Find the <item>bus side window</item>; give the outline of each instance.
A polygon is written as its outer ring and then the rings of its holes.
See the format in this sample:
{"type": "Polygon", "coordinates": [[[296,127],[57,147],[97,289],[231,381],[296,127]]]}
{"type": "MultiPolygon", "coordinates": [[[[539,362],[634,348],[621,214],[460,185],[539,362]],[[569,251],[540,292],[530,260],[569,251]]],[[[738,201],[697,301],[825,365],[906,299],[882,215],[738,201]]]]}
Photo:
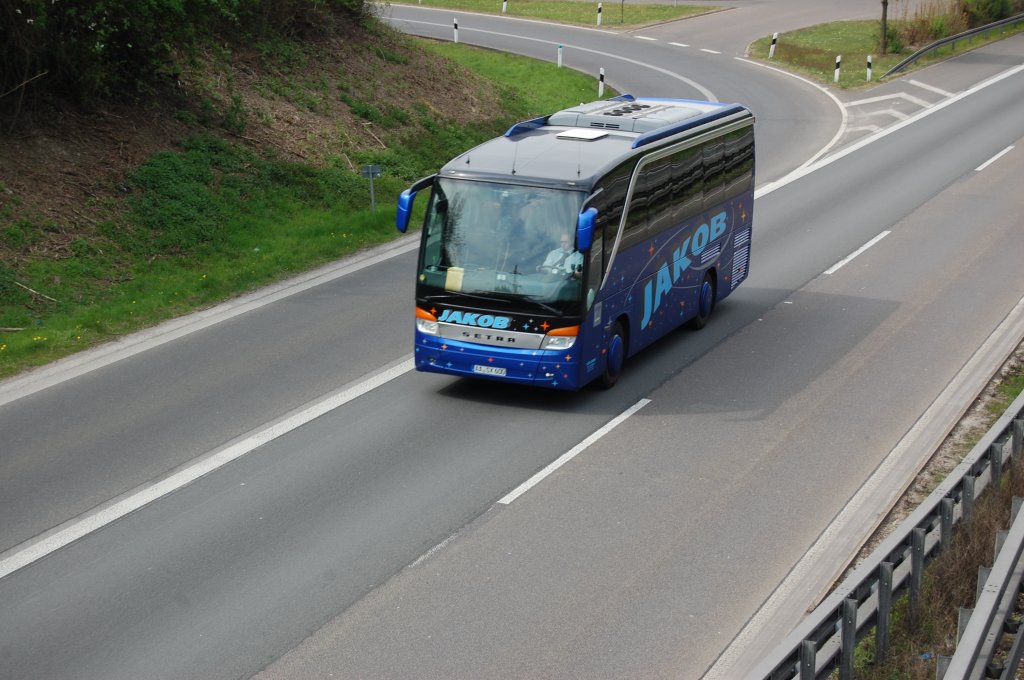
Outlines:
{"type": "Polygon", "coordinates": [[[753,180],[754,148],[753,127],[748,127],[741,130],[735,131],[726,136],[724,145],[725,149],[724,169],[725,199],[732,198],[741,194],[749,189],[753,180]]]}
{"type": "Polygon", "coordinates": [[[652,236],[674,226],[672,192],[672,156],[666,156],[650,163],[645,168],[645,178],[647,186],[648,201],[647,222],[647,235],[652,236]]]}
{"type": "Polygon", "coordinates": [[[598,211],[598,217],[595,226],[595,242],[597,233],[603,234],[603,246],[604,250],[603,267],[607,267],[611,258],[611,252],[615,243],[625,204],[625,200],[635,161],[625,163],[608,175],[601,185],[603,190],[594,204],[598,211]]]}
{"type": "Polygon", "coordinates": [[[726,199],[724,194],[726,177],[725,146],[722,138],[711,140],[704,145],[703,152],[705,179],[703,206],[705,210],[712,209],[726,199]]]}
{"type": "Polygon", "coordinates": [[[701,212],[703,208],[704,176],[703,154],[701,146],[697,145],[679,151],[672,155],[672,193],[673,224],[678,225],[701,212]]]}

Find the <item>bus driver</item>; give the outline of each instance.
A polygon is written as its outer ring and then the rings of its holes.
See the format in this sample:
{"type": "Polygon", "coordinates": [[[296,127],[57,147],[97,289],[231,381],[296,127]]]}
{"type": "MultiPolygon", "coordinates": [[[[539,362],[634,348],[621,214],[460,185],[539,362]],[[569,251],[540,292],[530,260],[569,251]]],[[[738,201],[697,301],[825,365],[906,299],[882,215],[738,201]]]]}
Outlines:
{"type": "Polygon", "coordinates": [[[568,231],[560,234],[560,245],[548,254],[543,264],[538,267],[538,271],[553,274],[574,274],[582,270],[583,256],[573,248],[572,239],[568,231]]]}

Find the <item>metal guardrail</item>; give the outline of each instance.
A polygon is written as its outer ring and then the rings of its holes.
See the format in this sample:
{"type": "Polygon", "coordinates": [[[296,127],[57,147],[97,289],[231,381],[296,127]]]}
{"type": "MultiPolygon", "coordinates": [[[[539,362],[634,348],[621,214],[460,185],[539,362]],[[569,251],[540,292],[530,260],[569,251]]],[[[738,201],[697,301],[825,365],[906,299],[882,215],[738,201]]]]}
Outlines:
{"type": "Polygon", "coordinates": [[[883,78],[902,70],[925,54],[949,44],[955,47],[955,43],[998,28],[1024,21],[1024,13],[959,33],[936,41],[922,48],[894,66],[880,77],[883,78]]]}
{"type": "MultiPolygon", "coordinates": [[[[862,563],[746,677],[750,680],[815,680],[827,677],[838,667],[841,680],[853,679],[854,650],[858,642],[875,630],[875,659],[884,663],[888,650],[892,605],[896,596],[908,592],[911,619],[918,612],[924,569],[951,541],[955,524],[972,516],[975,499],[994,480],[1000,480],[1004,466],[1012,459],[1019,459],[1024,448],[1024,396],[1023,392],[939,487],[862,563]]],[[[1024,547],[1024,514],[1019,512],[967,624],[953,657],[939,660],[939,678],[954,680],[999,677],[991,659],[1021,588],[1024,547]]],[[[1024,646],[1022,625],[1008,659],[1020,659],[1024,646]]],[[[1016,665],[1007,668],[1012,679],[1016,665]]]]}

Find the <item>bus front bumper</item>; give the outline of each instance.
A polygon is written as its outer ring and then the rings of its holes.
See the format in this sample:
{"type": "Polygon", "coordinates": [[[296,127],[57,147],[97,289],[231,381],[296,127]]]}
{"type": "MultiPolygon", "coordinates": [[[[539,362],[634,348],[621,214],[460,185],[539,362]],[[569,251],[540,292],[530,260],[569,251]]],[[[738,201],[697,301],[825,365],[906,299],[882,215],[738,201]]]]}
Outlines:
{"type": "Polygon", "coordinates": [[[468,343],[424,334],[416,330],[414,362],[417,370],[466,377],[482,378],[517,384],[537,386],[565,390],[577,390],[583,385],[580,381],[580,368],[574,347],[567,350],[525,350],[468,343]]]}

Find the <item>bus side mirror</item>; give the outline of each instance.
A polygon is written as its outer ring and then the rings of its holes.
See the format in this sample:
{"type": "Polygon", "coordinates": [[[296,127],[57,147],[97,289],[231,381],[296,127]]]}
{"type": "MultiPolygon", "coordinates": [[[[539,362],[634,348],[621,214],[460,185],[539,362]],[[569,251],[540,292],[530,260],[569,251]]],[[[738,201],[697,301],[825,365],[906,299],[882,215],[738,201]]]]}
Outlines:
{"type": "Polygon", "coordinates": [[[591,206],[578,216],[576,238],[578,250],[585,252],[590,250],[593,243],[593,230],[597,215],[597,209],[591,206]]]}
{"type": "Polygon", "coordinates": [[[407,231],[413,204],[417,192],[407,189],[402,192],[398,199],[398,204],[396,216],[396,227],[399,232],[404,233],[407,231]]]}
{"type": "Polygon", "coordinates": [[[435,175],[431,175],[420,179],[407,189],[401,193],[398,199],[398,203],[396,215],[396,227],[400,232],[405,233],[407,229],[411,215],[414,200],[418,192],[427,188],[432,187],[435,175]]]}

